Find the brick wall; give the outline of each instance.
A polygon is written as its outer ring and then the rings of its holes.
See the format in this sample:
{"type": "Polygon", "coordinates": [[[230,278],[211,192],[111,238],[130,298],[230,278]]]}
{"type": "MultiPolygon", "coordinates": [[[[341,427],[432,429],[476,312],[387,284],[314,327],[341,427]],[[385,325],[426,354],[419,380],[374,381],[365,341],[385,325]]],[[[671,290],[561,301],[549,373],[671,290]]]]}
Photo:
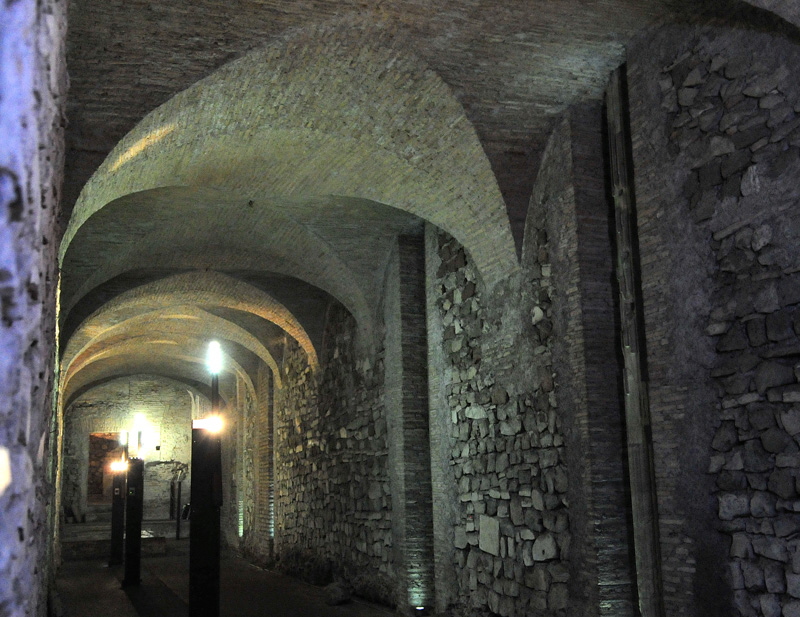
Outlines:
{"type": "Polygon", "coordinates": [[[564,426],[567,465],[570,473],[569,498],[572,541],[570,561],[577,566],[571,570],[570,606],[584,614],[634,615],[635,597],[629,563],[628,520],[629,505],[626,496],[624,437],[620,396],[616,309],[613,288],[613,261],[609,228],[610,209],[606,196],[603,161],[602,116],[599,104],[588,104],[571,109],[554,130],[544,154],[532,197],[523,259],[526,270],[535,273],[550,266],[552,283],[548,298],[552,306],[553,360],[558,389],[559,412],[564,426]]]}

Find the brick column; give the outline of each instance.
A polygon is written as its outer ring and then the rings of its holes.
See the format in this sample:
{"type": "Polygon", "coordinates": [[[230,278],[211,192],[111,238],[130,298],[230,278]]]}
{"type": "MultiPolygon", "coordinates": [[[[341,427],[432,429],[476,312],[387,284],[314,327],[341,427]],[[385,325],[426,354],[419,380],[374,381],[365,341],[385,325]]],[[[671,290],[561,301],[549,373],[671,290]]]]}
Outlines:
{"type": "Polygon", "coordinates": [[[424,240],[421,236],[401,236],[398,240],[398,247],[389,271],[385,307],[386,329],[386,371],[387,417],[390,433],[390,473],[393,503],[393,541],[395,549],[395,565],[399,581],[398,607],[413,614],[416,607],[432,607],[434,602],[433,535],[429,430],[428,423],[428,388],[424,240]]]}

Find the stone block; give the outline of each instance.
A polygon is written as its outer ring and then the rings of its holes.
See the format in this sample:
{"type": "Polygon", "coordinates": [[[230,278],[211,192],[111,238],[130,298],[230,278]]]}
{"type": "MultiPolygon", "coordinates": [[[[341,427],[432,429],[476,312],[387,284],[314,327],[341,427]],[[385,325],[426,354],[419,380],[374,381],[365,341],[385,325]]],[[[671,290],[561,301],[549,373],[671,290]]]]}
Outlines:
{"type": "Polygon", "coordinates": [[[800,522],[798,521],[793,517],[782,517],[773,521],[773,527],[775,535],[780,538],[784,538],[788,536],[796,534],[800,529],[800,522]]]}
{"type": "Polygon", "coordinates": [[[794,436],[800,433],[800,408],[795,407],[782,412],[780,416],[781,423],[788,434],[794,436]]]}
{"type": "Polygon", "coordinates": [[[784,568],[782,564],[769,562],[764,567],[764,579],[767,592],[775,594],[783,594],[786,590],[786,584],[784,568]]]}
{"type": "Polygon", "coordinates": [[[456,527],[454,534],[454,544],[456,548],[460,549],[464,549],[468,546],[468,542],[466,530],[462,527],[456,527]]]}
{"type": "Polygon", "coordinates": [[[748,472],[760,472],[769,471],[773,465],[768,454],[763,448],[759,440],[750,440],[746,442],[744,450],[744,470],[748,472]]]}
{"type": "Polygon", "coordinates": [[[735,322],[727,334],[721,337],[717,345],[717,350],[721,352],[736,351],[744,350],[750,345],[744,329],[743,325],[735,322]]]}
{"type": "Polygon", "coordinates": [[[738,435],[734,423],[731,421],[724,421],[718,429],[712,442],[712,448],[718,451],[725,452],[730,451],[733,446],[738,443],[738,435]]]}
{"type": "Polygon", "coordinates": [[[783,499],[792,499],[795,495],[795,482],[791,469],[785,468],[774,471],[770,474],[768,484],[769,490],[778,496],[783,499]]]}
{"type": "Polygon", "coordinates": [[[800,601],[796,601],[792,600],[784,603],[782,611],[782,617],[800,617],[800,601]]]}
{"type": "Polygon", "coordinates": [[[534,542],[532,549],[533,560],[539,562],[553,559],[557,556],[558,550],[555,538],[552,534],[546,532],[539,536],[534,542]]]}
{"type": "Polygon", "coordinates": [[[765,323],[765,319],[763,316],[759,316],[748,321],[746,326],[748,338],[752,346],[757,347],[767,343],[767,339],[765,323]]]}
{"type": "Polygon", "coordinates": [[[564,583],[569,581],[569,571],[563,562],[552,562],[546,567],[553,581],[557,583],[564,583]]]}
{"type": "Polygon", "coordinates": [[[759,597],[759,601],[762,613],[764,617],[781,617],[781,606],[779,598],[773,594],[763,594],[759,597]]]}
{"type": "Polygon", "coordinates": [[[522,501],[519,496],[515,496],[511,498],[510,507],[510,514],[511,522],[515,525],[524,525],[524,515],[522,505],[522,501]]]}
{"type": "Polygon", "coordinates": [[[763,491],[759,491],[754,493],[751,499],[750,506],[751,515],[756,518],[765,517],[773,517],[776,512],[775,507],[776,503],[776,499],[775,495],[763,491]]]}
{"type": "Polygon", "coordinates": [[[747,475],[738,470],[729,470],[725,469],[718,474],[716,481],[717,486],[720,490],[730,492],[745,490],[748,486],[747,475]]]}
{"type": "Polygon", "coordinates": [[[731,588],[735,590],[740,589],[744,589],[746,588],[742,571],[741,564],[738,560],[728,562],[728,570],[731,583],[731,588]]]}
{"type": "Polygon", "coordinates": [[[789,557],[786,545],[783,541],[777,538],[769,536],[755,536],[752,541],[753,549],[756,554],[776,561],[785,562],[789,562],[789,557]]]}
{"type": "Polygon", "coordinates": [[[745,586],[749,591],[764,591],[765,587],[764,572],[758,563],[750,561],[743,561],[740,563],[745,586]]]}
{"type": "Polygon", "coordinates": [[[526,586],[537,591],[546,591],[549,589],[551,577],[544,565],[538,564],[534,567],[526,572],[526,586]]]}
{"type": "Polygon", "coordinates": [[[786,572],[786,592],[791,596],[795,598],[800,598],[800,575],[792,572],[786,572]]]}
{"type": "Polygon", "coordinates": [[[569,598],[567,585],[563,584],[553,584],[548,594],[548,608],[552,611],[566,610],[569,598]]]}
{"type": "Polygon", "coordinates": [[[758,431],[764,431],[776,425],[774,411],[772,405],[760,403],[755,403],[748,406],[747,413],[748,422],[752,428],[758,431]]]}
{"type": "Polygon", "coordinates": [[[786,310],[781,310],[766,316],[766,332],[769,340],[778,342],[789,339],[794,337],[794,333],[792,323],[792,316],[790,312],[786,310]]]}
{"type": "Polygon", "coordinates": [[[721,520],[728,521],[738,517],[747,516],[750,511],[750,501],[748,495],[744,494],[736,494],[726,493],[718,496],[719,504],[719,516],[721,520]]]}
{"type": "Polygon", "coordinates": [[[780,453],[784,451],[788,445],[794,443],[788,433],[776,427],[773,427],[761,434],[761,442],[763,447],[767,452],[776,453],[780,453]]]}
{"type": "Polygon", "coordinates": [[[753,556],[752,547],[749,536],[744,533],[734,533],[732,537],[732,542],[730,552],[730,556],[742,559],[747,559],[753,556]]]}
{"type": "Polygon", "coordinates": [[[488,414],[485,408],[479,405],[471,405],[465,409],[465,414],[466,418],[477,420],[482,419],[488,418],[488,414]]]}
{"type": "Polygon", "coordinates": [[[734,593],[734,605],[737,612],[737,616],[746,617],[758,617],[758,613],[753,607],[750,602],[750,593],[744,590],[739,590],[734,593]]]}
{"type": "Polygon", "coordinates": [[[479,525],[479,548],[483,551],[492,555],[499,556],[500,552],[500,527],[498,519],[489,516],[481,515],[479,525]]]}
{"type": "Polygon", "coordinates": [[[768,490],[768,478],[760,473],[756,473],[752,474],[746,474],[748,486],[755,491],[764,491],[768,490]]]}

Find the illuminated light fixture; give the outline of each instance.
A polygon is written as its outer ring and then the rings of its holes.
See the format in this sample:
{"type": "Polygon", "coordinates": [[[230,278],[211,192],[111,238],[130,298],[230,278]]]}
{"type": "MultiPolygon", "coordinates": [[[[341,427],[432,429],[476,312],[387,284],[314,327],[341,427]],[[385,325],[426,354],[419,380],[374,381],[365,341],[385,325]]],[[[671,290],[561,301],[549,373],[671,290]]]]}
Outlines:
{"type": "Polygon", "coordinates": [[[128,431],[121,431],[119,434],[119,445],[124,446],[128,445],[128,431]]]}
{"type": "Polygon", "coordinates": [[[222,368],[222,351],[219,342],[215,341],[210,341],[207,352],[206,363],[209,371],[212,375],[216,375],[220,373],[222,368]]]}
{"type": "Polygon", "coordinates": [[[192,425],[192,429],[203,429],[216,434],[222,430],[224,423],[222,417],[218,415],[213,415],[205,418],[193,420],[192,425]]]}
{"type": "Polygon", "coordinates": [[[119,459],[121,460],[116,460],[111,463],[110,467],[112,472],[119,473],[127,471],[128,465],[127,461],[123,459],[119,459]]]}

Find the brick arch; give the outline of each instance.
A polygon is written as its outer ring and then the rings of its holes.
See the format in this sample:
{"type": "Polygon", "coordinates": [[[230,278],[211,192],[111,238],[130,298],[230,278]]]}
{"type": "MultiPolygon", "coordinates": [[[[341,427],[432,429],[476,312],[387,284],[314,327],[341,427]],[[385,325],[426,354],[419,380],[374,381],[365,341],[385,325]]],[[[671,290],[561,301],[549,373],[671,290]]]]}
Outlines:
{"type": "MultiPolygon", "coordinates": [[[[226,342],[238,345],[255,355],[273,371],[276,387],[282,387],[280,370],[270,351],[254,336],[235,324],[193,306],[189,305],[151,311],[133,316],[100,332],[62,367],[62,387],[67,401],[79,386],[73,384],[73,380],[94,363],[118,356],[125,356],[129,358],[148,357],[157,349],[159,356],[183,357],[186,353],[184,349],[187,345],[196,351],[188,356],[192,363],[205,364],[205,345],[210,338],[220,339],[224,347],[226,342]]],[[[240,365],[228,353],[227,360],[235,362],[228,370],[235,372],[240,365]]],[[[86,385],[81,379],[75,383],[86,385]]]]}
{"type": "Polygon", "coordinates": [[[389,45],[379,46],[366,35],[344,29],[319,27],[316,32],[302,32],[231,62],[150,113],[117,146],[83,189],[62,243],[61,259],[81,226],[106,205],[131,193],[167,186],[212,187],[251,199],[264,199],[276,205],[281,200],[306,200],[326,196],[350,197],[384,204],[426,219],[456,237],[471,254],[487,284],[492,285],[518,268],[506,209],[495,178],[477,136],[464,111],[444,82],[412,57],[402,56],[389,45]]]}
{"type": "Polygon", "coordinates": [[[297,319],[286,307],[264,292],[244,282],[216,272],[189,272],[168,277],[133,289],[111,300],[87,319],[70,338],[62,357],[62,366],[67,367],[112,326],[132,317],[173,307],[194,306],[202,308],[218,307],[238,310],[255,315],[273,323],[295,339],[307,355],[312,369],[316,370],[319,365],[317,353],[306,331],[297,319]]]}
{"type": "MultiPolygon", "coordinates": [[[[115,350],[110,354],[88,365],[70,380],[69,389],[60,389],[60,398],[64,411],[84,393],[115,379],[137,375],[148,375],[172,380],[185,385],[200,393],[210,399],[210,386],[204,382],[209,382],[200,344],[196,348],[196,353],[163,349],[164,345],[154,343],[149,347],[147,355],[131,350],[115,350]]],[[[234,359],[229,360],[229,372],[241,379],[252,396],[255,397],[255,387],[249,373],[234,359]]]]}
{"type": "Polygon", "coordinates": [[[743,0],[744,2],[757,8],[762,9],[774,14],[789,23],[800,28],[800,4],[791,0],[743,0]]]}
{"type": "Polygon", "coordinates": [[[86,221],[76,234],[70,247],[62,250],[61,314],[67,315],[88,292],[126,271],[156,267],[177,270],[267,270],[299,279],[338,298],[356,318],[362,333],[368,341],[372,335],[374,298],[369,298],[351,268],[325,239],[282,213],[279,208],[268,208],[262,198],[256,203],[217,189],[170,186],[126,195],[107,204],[86,221]]]}

